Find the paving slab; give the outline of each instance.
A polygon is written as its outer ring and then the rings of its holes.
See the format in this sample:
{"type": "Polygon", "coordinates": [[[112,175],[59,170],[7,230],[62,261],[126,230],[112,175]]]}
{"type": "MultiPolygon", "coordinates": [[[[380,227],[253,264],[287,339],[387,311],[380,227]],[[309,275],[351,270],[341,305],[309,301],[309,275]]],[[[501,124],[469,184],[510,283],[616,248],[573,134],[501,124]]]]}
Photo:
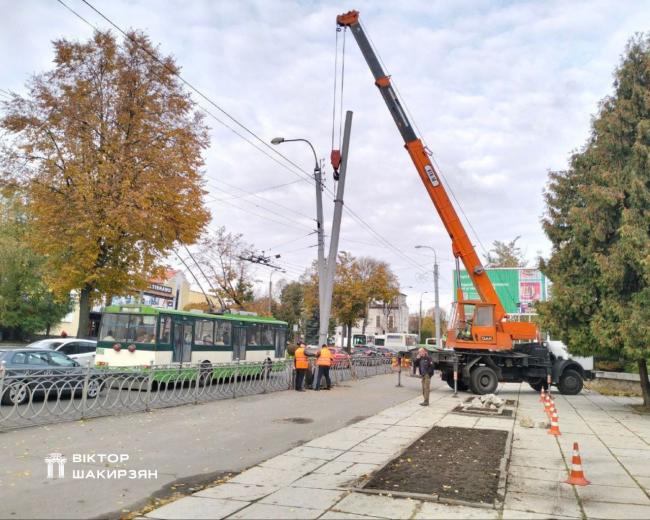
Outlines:
{"type": "Polygon", "coordinates": [[[502,513],[502,520],[562,520],[571,518],[575,517],[568,517],[557,515],[552,515],[527,511],[521,511],[508,509],[504,509],[502,513]]]}
{"type": "Polygon", "coordinates": [[[345,450],[349,449],[364,440],[375,435],[384,430],[365,428],[351,428],[349,427],[318,438],[311,441],[304,446],[308,447],[329,448],[336,445],[338,449],[345,450]]]}
{"type": "Polygon", "coordinates": [[[331,460],[342,454],[344,450],[334,449],[331,448],[313,447],[302,446],[289,451],[286,455],[311,459],[331,460]]]}
{"type": "Polygon", "coordinates": [[[310,520],[318,518],[325,511],[320,509],[309,509],[259,503],[255,503],[245,508],[233,515],[228,517],[230,519],[246,519],[257,520],[262,519],[277,520],[310,520]]]}
{"type": "Polygon", "coordinates": [[[575,495],[571,485],[558,481],[539,480],[533,479],[514,477],[512,475],[508,482],[507,490],[510,492],[525,494],[539,495],[553,497],[560,497],[572,500],[575,500],[575,495]]]}
{"type": "Polygon", "coordinates": [[[259,485],[243,484],[232,482],[227,482],[220,485],[202,490],[193,494],[192,496],[215,499],[224,499],[246,501],[250,502],[257,500],[278,490],[280,486],[268,485],[259,485]]]}
{"type": "Polygon", "coordinates": [[[631,504],[618,504],[605,502],[591,501],[583,501],[583,507],[588,518],[599,519],[612,519],[635,520],[647,520],[650,516],[650,506],[646,506],[631,504]]]}
{"type": "Polygon", "coordinates": [[[285,454],[269,459],[261,464],[260,467],[265,467],[289,471],[298,470],[305,470],[304,473],[307,473],[327,463],[321,459],[307,459],[303,457],[300,457],[285,454]]]}
{"type": "Polygon", "coordinates": [[[398,519],[408,519],[412,517],[419,502],[412,500],[391,498],[393,497],[356,493],[352,493],[335,505],[332,509],[341,512],[359,514],[367,514],[372,511],[376,511],[389,518],[398,519]]]}
{"type": "Polygon", "coordinates": [[[477,519],[481,520],[496,519],[499,517],[499,513],[496,509],[477,508],[454,505],[450,505],[438,503],[424,502],[413,517],[414,519],[425,520],[437,518],[448,519],[477,519]]]}
{"type": "Polygon", "coordinates": [[[513,428],[513,420],[509,419],[501,418],[494,418],[488,417],[486,418],[479,418],[473,427],[475,429],[489,429],[509,431],[513,428]]]}
{"type": "Polygon", "coordinates": [[[367,475],[378,469],[380,466],[376,464],[359,463],[355,463],[351,467],[340,473],[341,476],[346,476],[354,478],[358,478],[362,476],[367,475]]]}
{"type": "Polygon", "coordinates": [[[337,474],[341,473],[355,464],[355,462],[349,461],[344,461],[339,458],[334,460],[326,463],[315,470],[313,474],[337,474]]]}
{"type": "Polygon", "coordinates": [[[392,454],[377,453],[356,451],[349,451],[336,458],[333,462],[339,461],[344,462],[371,463],[369,464],[384,464],[392,459],[392,454]]]}
{"type": "Polygon", "coordinates": [[[333,511],[328,511],[318,519],[335,520],[375,520],[378,518],[384,519],[388,517],[371,516],[363,515],[333,511]]]}
{"type": "Polygon", "coordinates": [[[229,481],[231,482],[244,484],[267,485],[270,483],[281,486],[289,484],[309,471],[294,470],[288,471],[273,468],[257,466],[244,471],[229,481]]]}
{"type": "Polygon", "coordinates": [[[568,472],[564,467],[551,469],[545,468],[534,468],[510,465],[508,469],[509,476],[508,481],[514,477],[530,479],[545,480],[555,482],[561,482],[568,478],[568,472]]]}
{"type": "Polygon", "coordinates": [[[508,491],[504,503],[504,509],[527,511],[550,515],[554,517],[557,515],[575,518],[581,518],[582,516],[580,508],[575,498],[554,497],[528,494],[517,493],[508,491]]]}
{"type": "Polygon", "coordinates": [[[291,487],[323,489],[333,489],[346,488],[359,478],[348,475],[313,473],[300,478],[291,484],[291,487]]]}
{"type": "Polygon", "coordinates": [[[615,503],[624,504],[634,504],[650,506],[650,500],[644,491],[637,486],[631,487],[618,487],[593,484],[586,486],[576,486],[576,489],[582,501],[594,501],[615,503]]]}
{"type": "Polygon", "coordinates": [[[324,489],[304,488],[297,492],[295,488],[287,487],[279,490],[261,499],[258,503],[304,508],[320,509],[326,510],[336,503],[346,492],[324,489]]]}
{"type": "Polygon", "coordinates": [[[176,520],[185,519],[220,519],[225,518],[248,505],[248,502],[229,500],[192,497],[186,497],[161,507],[146,515],[147,518],[176,520]]]}

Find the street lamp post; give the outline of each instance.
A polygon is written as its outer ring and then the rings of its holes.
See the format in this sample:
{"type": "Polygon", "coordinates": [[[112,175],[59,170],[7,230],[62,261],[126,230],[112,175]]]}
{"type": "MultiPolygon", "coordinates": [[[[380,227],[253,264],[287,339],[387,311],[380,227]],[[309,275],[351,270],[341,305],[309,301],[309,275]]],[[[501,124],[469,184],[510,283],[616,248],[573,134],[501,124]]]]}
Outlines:
{"type": "Polygon", "coordinates": [[[422,343],[421,331],[422,313],[422,299],[424,294],[428,294],[428,291],[425,291],[421,293],[419,305],[418,324],[418,343],[422,343]]]}
{"type": "Polygon", "coordinates": [[[415,248],[418,249],[424,248],[425,249],[430,249],[434,254],[434,272],[433,270],[434,278],[435,304],[435,319],[436,347],[441,348],[440,314],[439,297],[439,280],[438,267],[437,256],[436,252],[434,248],[430,246],[416,245],[415,248]]]}
{"type": "Polygon", "coordinates": [[[319,346],[327,341],[327,324],[323,324],[324,310],[325,263],[324,252],[323,219],[322,190],[322,173],[318,159],[314,148],[310,141],[301,138],[293,139],[286,139],[282,137],[276,137],[271,140],[272,144],[277,145],[287,142],[297,142],[299,141],[307,143],[313,152],[315,162],[314,171],[314,176],[316,191],[317,218],[318,256],[319,301],[319,346]]]}

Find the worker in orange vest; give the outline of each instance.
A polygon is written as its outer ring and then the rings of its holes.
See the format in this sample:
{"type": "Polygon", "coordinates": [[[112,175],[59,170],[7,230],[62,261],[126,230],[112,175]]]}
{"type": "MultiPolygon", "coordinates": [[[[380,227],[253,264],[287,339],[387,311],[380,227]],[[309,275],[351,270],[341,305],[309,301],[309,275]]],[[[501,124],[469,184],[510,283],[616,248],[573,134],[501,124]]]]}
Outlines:
{"type": "Polygon", "coordinates": [[[325,377],[326,383],[326,390],[331,390],[331,381],[329,373],[332,362],[332,354],[326,344],[323,344],[319,352],[317,359],[317,375],[314,388],[317,392],[320,388],[320,382],[322,377],[325,377]]]}
{"type": "Polygon", "coordinates": [[[305,351],[305,343],[301,342],[298,347],[295,351],[294,357],[295,371],[295,391],[304,391],[303,386],[304,379],[307,371],[309,367],[309,363],[305,351]]]}

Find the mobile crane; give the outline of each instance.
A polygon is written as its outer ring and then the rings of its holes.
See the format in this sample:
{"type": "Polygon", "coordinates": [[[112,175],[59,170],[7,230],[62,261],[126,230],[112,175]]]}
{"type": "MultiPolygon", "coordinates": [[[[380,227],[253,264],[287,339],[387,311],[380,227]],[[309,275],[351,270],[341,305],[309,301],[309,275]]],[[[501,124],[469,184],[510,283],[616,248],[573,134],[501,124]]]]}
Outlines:
{"type": "Polygon", "coordinates": [[[391,78],[385,72],[360,22],[358,11],[350,11],[337,17],[337,26],[351,31],[370,69],[378,88],[405,143],[406,148],[452,242],[452,250],[456,263],[456,275],[460,277],[460,261],[466,269],[481,299],[475,300],[465,299],[458,279],[456,299],[447,334],[446,349],[438,347],[432,351],[434,362],[449,386],[463,390],[471,389],[475,393],[482,394],[495,392],[499,381],[519,382],[524,380],[537,390],[555,383],[563,394],[578,394],[582,389],[585,372],[580,364],[564,354],[551,351],[546,343],[540,341],[539,328],[533,323],[508,321],[508,316],[447,193],[423,143],[418,137],[391,83],[391,78]]]}

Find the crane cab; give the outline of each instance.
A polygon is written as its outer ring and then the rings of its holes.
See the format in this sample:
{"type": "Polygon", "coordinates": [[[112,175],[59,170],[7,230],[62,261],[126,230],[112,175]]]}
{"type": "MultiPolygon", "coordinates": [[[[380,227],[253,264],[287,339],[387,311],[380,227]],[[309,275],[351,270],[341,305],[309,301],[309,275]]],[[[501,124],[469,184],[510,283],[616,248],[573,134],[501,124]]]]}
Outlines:
{"type": "Polygon", "coordinates": [[[495,318],[495,305],[477,300],[456,301],[453,306],[447,341],[448,346],[459,349],[476,349],[499,350],[512,348],[512,339],[499,328],[495,318]]]}

